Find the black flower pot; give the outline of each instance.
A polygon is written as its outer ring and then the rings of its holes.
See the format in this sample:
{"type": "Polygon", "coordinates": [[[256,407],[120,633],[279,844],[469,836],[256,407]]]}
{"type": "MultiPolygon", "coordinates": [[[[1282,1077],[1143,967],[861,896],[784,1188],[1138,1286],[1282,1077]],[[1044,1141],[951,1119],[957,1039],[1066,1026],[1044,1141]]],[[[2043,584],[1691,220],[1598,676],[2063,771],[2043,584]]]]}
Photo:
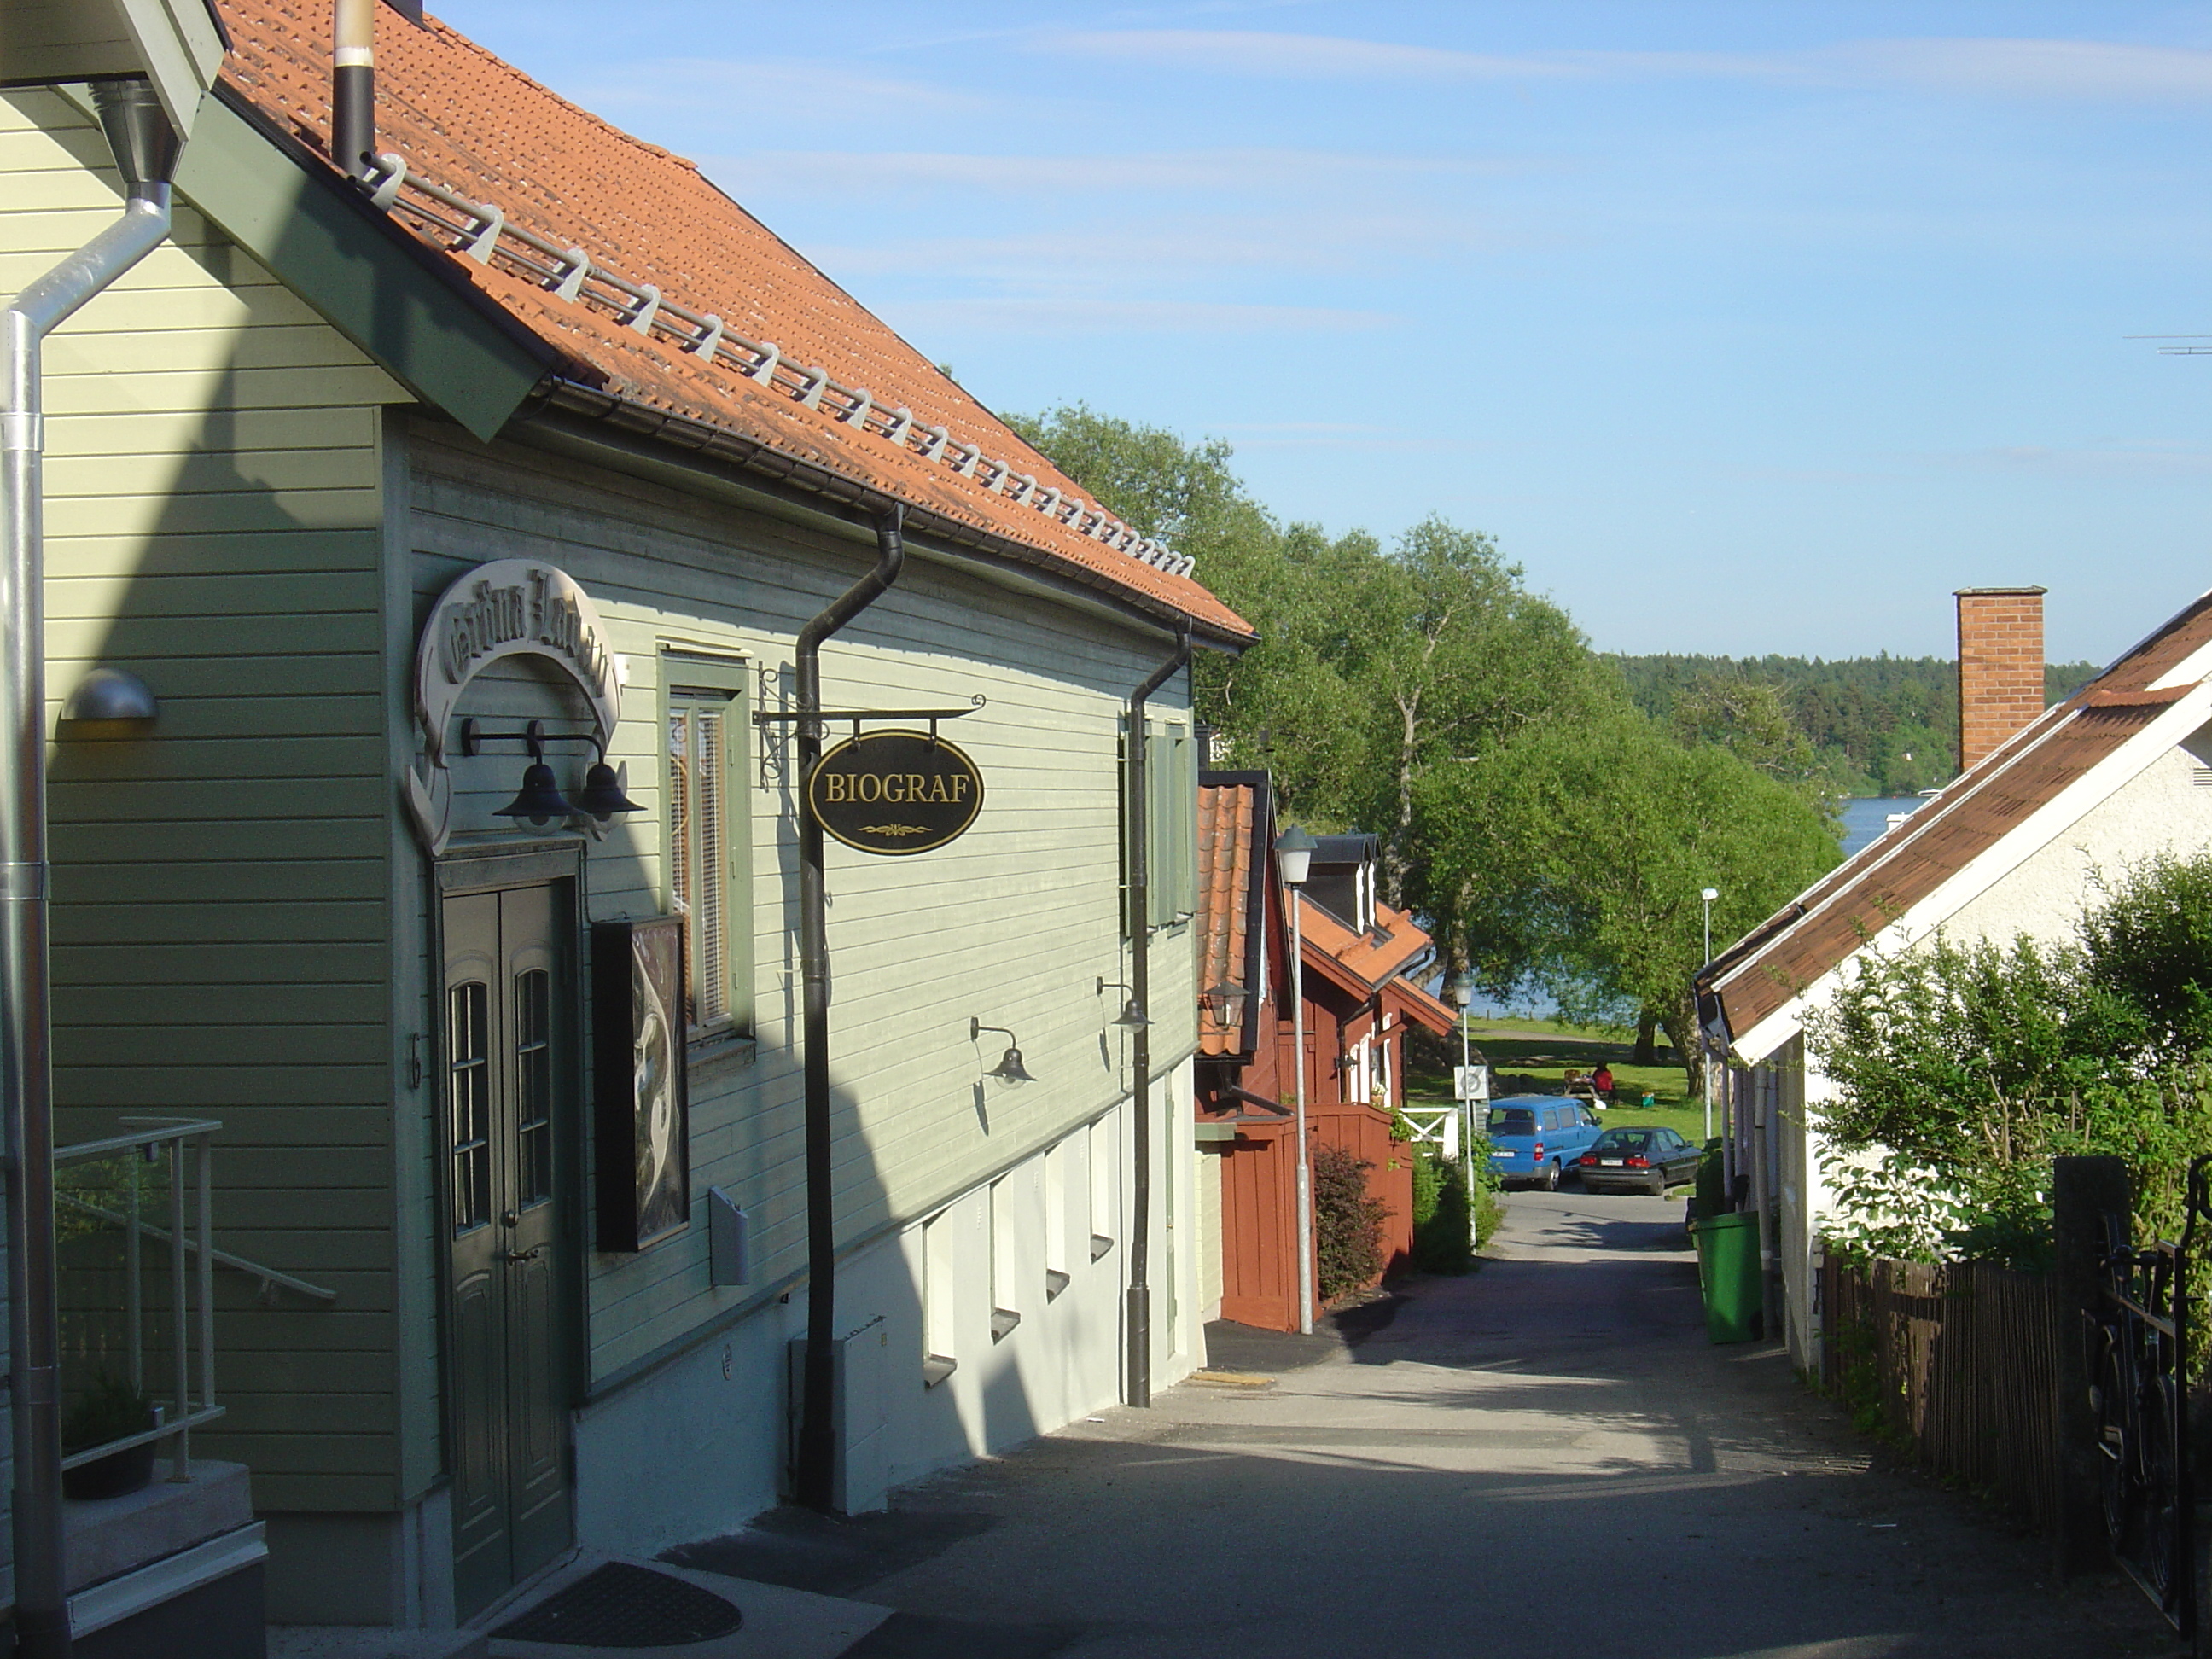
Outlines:
{"type": "MultiPolygon", "coordinates": [[[[111,1498],[133,1492],[150,1484],[158,1443],[148,1441],[64,1471],[62,1483],[64,1498],[80,1501],[111,1498]]],[[[144,1427],[156,1426],[150,1413],[144,1427]]]]}

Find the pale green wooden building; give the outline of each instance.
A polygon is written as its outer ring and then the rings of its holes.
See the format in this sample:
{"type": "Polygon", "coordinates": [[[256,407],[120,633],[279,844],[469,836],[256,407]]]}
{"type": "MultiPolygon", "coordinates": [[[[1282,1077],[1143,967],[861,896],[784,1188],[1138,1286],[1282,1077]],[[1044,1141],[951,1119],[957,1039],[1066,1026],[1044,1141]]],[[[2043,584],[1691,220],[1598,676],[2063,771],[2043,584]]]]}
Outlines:
{"type": "MultiPolygon", "coordinates": [[[[1249,632],[1171,553],[1137,539],[915,351],[678,161],[598,123],[441,27],[379,17],[379,171],[356,184],[328,161],[328,40],[270,0],[220,4],[230,57],[181,161],[173,240],[68,325],[48,348],[48,659],[56,704],[95,666],[128,670],[160,699],[149,732],[52,749],[58,1083],[66,1139],[125,1111],[216,1117],[216,1242],[333,1297],[218,1275],[219,1425],[194,1444],[250,1467],[276,1619],[437,1626],[479,1613],[574,1544],[636,1553],[728,1528],[778,1499],[791,1437],[790,1347],[808,1308],[799,1009],[794,638],[878,556],[870,513],[904,506],[908,563],[895,586],[823,650],[829,708],[973,709],[941,730],[973,759],[987,793],[971,829],[934,853],[877,858],[832,843],[826,865],[842,1412],[838,1502],[864,1509],[894,1483],[1065,1422],[1117,1397],[1133,1177],[1123,794],[1126,700],[1192,630],[1200,647],[1239,649],[1249,632]],[[611,1249],[595,1162],[595,924],[682,915],[688,1111],[651,1174],[689,1215],[643,1248],[611,1249]],[[601,737],[633,811],[512,819],[528,721],[544,722],[556,787],[578,797],[601,737]],[[997,1076],[1008,1042],[1010,1033],[1034,1082],[997,1076]]],[[[1191,1142],[1193,732],[1186,672],[1151,702],[1151,1040],[1152,1379],[1162,1385],[1200,1360],[1200,1208],[1191,1142]]],[[[114,214],[118,184],[95,125],[66,90],[0,94],[0,286],[12,289],[114,214]]]]}

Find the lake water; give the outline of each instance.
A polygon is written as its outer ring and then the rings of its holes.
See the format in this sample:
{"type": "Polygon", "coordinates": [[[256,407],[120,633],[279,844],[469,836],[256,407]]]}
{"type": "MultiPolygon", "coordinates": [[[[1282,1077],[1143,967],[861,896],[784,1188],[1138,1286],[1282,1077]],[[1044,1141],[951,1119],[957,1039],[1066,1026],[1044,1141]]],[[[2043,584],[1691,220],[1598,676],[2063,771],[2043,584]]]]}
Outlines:
{"type": "MultiPolygon", "coordinates": [[[[1847,856],[1871,842],[1887,830],[1889,815],[1912,811],[1928,804],[1923,797],[1910,795],[1900,797],[1849,798],[1841,802],[1840,815],[1844,824],[1843,850],[1847,856]]],[[[1497,1002],[1479,999],[1470,1011],[1476,1015],[1518,1015],[1533,1018],[1550,1018],[1558,1012],[1547,995],[1532,987],[1514,998],[1497,1002]]]]}
{"type": "Polygon", "coordinates": [[[1847,857],[1880,836],[1887,830],[1889,815],[1912,811],[1928,802],[1919,796],[1848,798],[1840,805],[1844,831],[1842,848],[1847,857]]]}

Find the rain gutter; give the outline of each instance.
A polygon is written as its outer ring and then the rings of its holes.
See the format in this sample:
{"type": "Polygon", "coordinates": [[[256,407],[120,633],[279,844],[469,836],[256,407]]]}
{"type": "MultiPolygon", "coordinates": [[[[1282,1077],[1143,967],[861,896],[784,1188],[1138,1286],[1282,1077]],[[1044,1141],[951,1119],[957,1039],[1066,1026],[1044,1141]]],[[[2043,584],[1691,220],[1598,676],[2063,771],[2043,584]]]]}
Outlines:
{"type": "Polygon", "coordinates": [[[1193,636],[1212,648],[1240,653],[1255,642],[1251,634],[1189,617],[1183,607],[1042,549],[995,532],[714,425],[556,375],[549,377],[532,401],[516,412],[517,422],[553,412],[574,416],[719,462],[733,469],[818,498],[830,513],[857,511],[872,518],[895,507],[903,511],[907,531],[967,556],[1026,566],[1110,596],[1115,603],[1193,636]]]}

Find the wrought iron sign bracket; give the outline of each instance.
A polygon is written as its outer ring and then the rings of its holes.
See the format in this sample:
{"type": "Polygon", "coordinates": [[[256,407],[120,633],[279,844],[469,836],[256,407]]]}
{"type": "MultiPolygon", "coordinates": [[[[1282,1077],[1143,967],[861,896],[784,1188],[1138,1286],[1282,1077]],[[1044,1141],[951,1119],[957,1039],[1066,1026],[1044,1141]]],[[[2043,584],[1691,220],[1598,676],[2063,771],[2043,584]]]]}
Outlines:
{"type": "Polygon", "coordinates": [[[604,761],[606,747],[595,732],[549,731],[545,720],[534,718],[517,730],[490,729],[472,716],[460,722],[460,750],[465,756],[476,757],[483,751],[484,745],[495,743],[514,743],[522,744],[535,759],[542,759],[546,744],[572,741],[588,746],[604,761]]]}
{"type": "Polygon", "coordinates": [[[763,729],[797,724],[811,718],[825,725],[850,721],[854,741],[861,738],[861,722],[867,720],[927,720],[931,742],[938,741],[938,726],[941,720],[962,718],[988,706],[985,695],[974,694],[970,706],[963,708],[839,710],[823,710],[811,716],[797,710],[760,711],[751,717],[756,726],[763,729]]]}

